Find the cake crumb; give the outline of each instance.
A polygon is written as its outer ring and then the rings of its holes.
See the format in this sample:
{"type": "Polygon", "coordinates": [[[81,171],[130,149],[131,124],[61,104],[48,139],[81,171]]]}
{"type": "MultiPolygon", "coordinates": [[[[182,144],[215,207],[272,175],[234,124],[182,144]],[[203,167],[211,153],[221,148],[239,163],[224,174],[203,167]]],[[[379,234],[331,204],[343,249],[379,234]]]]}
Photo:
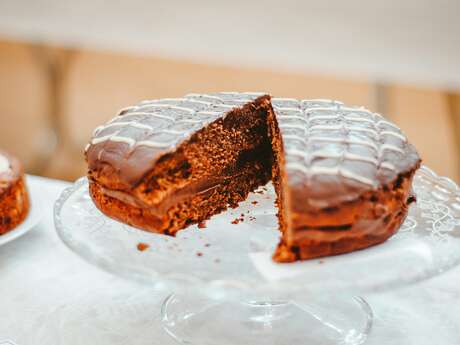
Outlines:
{"type": "Polygon", "coordinates": [[[148,249],[149,247],[150,249],[150,245],[149,245],[145,243],[138,243],[137,248],[138,250],[142,252],[148,249]]]}
{"type": "Polygon", "coordinates": [[[207,243],[203,246],[208,247],[210,247],[210,245],[211,244],[207,243]]]}
{"type": "Polygon", "coordinates": [[[203,253],[199,252],[198,252],[195,254],[199,257],[203,256],[203,253]]]}
{"type": "Polygon", "coordinates": [[[202,221],[198,223],[198,228],[202,229],[205,228],[206,228],[206,221],[202,221]]]}
{"type": "Polygon", "coordinates": [[[317,263],[322,264],[324,263],[324,260],[318,260],[320,261],[317,263]]]}
{"type": "Polygon", "coordinates": [[[251,202],[253,205],[257,205],[258,203],[258,201],[253,201],[251,202]]]}
{"type": "Polygon", "coordinates": [[[235,218],[231,223],[232,224],[237,224],[241,221],[240,220],[239,218],[235,218]]]}

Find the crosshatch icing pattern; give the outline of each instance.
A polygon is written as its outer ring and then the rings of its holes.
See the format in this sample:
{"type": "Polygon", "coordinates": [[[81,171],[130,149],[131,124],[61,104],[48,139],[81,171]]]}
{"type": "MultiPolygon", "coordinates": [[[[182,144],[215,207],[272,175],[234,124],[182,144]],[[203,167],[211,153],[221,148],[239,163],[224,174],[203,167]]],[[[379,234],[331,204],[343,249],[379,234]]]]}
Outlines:
{"type": "Polygon", "coordinates": [[[217,119],[235,107],[243,105],[263,95],[263,93],[246,93],[226,92],[228,93],[204,94],[190,94],[182,98],[171,98],[143,101],[136,105],[120,110],[118,116],[102,126],[95,129],[91,144],[97,144],[108,140],[126,143],[133,148],[140,146],[145,146],[162,149],[167,149],[173,147],[199,129],[209,123],[217,119]]]}
{"type": "Polygon", "coordinates": [[[379,174],[394,175],[399,170],[396,166],[406,152],[407,139],[397,126],[387,121],[380,115],[361,107],[349,107],[338,101],[324,100],[302,100],[273,98],[272,103],[276,113],[283,139],[286,158],[286,170],[291,171],[298,171],[308,176],[321,175],[336,175],[365,184],[376,187],[379,174]]]}
{"type": "MultiPolygon", "coordinates": [[[[398,171],[403,171],[407,163],[408,145],[407,139],[397,126],[385,120],[382,116],[361,107],[350,107],[338,101],[326,100],[301,100],[282,98],[272,98],[272,103],[282,135],[286,157],[286,167],[288,174],[300,174],[313,178],[317,176],[331,176],[376,188],[381,182],[393,179],[398,171]]],[[[108,141],[125,143],[132,151],[141,146],[164,150],[171,149],[199,129],[217,119],[232,109],[255,99],[265,93],[248,93],[225,92],[209,94],[189,94],[182,98],[171,98],[143,101],[136,105],[122,109],[116,117],[104,125],[96,128],[90,144],[94,145],[108,141]]]]}

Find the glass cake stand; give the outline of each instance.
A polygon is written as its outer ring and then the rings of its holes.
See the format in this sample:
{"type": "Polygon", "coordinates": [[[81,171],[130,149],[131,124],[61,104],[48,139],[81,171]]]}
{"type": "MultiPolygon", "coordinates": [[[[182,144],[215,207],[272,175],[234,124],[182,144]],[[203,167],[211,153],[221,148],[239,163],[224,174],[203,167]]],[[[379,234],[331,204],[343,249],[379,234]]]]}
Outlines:
{"type": "Polygon", "coordinates": [[[73,251],[89,262],[107,271],[171,293],[162,306],[161,315],[164,329],[176,340],[185,344],[213,345],[228,344],[363,344],[372,326],[372,310],[360,295],[408,285],[438,275],[460,263],[460,190],[454,182],[447,178],[438,176],[427,167],[422,167],[416,175],[413,186],[417,196],[417,203],[411,207],[409,215],[399,233],[383,244],[349,254],[289,264],[276,264],[270,259],[279,238],[272,185],[260,188],[237,208],[218,215],[207,221],[205,228],[192,226],[180,232],[175,238],[141,231],[106,217],[94,206],[88,194],[88,182],[84,177],[64,191],[55,205],[55,223],[59,237],[73,251]]]}

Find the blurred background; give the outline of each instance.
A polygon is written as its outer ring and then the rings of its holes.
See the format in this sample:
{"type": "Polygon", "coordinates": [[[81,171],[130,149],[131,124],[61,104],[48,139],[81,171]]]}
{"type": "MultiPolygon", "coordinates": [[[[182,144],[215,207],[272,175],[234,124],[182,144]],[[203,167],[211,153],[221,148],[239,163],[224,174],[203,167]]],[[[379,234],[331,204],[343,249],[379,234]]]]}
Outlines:
{"type": "Polygon", "coordinates": [[[0,147],[21,157],[28,173],[70,180],[85,174],[83,149],[95,127],[113,117],[118,109],[144,99],[179,96],[192,92],[233,91],[265,91],[278,97],[338,99],[354,105],[363,105],[384,115],[399,125],[417,147],[425,163],[440,173],[460,182],[460,36],[460,1],[431,0],[381,1],[284,1],[152,0],[112,1],[0,0],[0,147]]]}

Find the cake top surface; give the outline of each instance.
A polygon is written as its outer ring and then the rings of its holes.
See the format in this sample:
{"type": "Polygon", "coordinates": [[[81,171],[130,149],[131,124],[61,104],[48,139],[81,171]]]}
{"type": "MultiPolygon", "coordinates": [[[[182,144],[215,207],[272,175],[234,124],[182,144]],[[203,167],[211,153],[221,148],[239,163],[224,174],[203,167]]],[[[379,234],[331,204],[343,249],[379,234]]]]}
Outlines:
{"type": "Polygon", "coordinates": [[[416,151],[399,128],[378,114],[361,107],[351,107],[337,101],[325,100],[301,100],[273,98],[272,105],[275,111],[283,140],[287,172],[290,185],[298,189],[303,189],[302,197],[309,201],[309,206],[326,207],[345,201],[351,201],[368,190],[375,190],[385,184],[395,181],[399,174],[412,171],[420,160],[416,151]]]}
{"type": "MultiPolygon", "coordinates": [[[[327,207],[340,202],[354,200],[364,192],[377,189],[383,185],[395,180],[399,174],[412,171],[419,162],[419,155],[398,127],[381,116],[361,107],[351,107],[337,101],[325,100],[302,100],[283,98],[272,98],[271,100],[282,136],[289,186],[301,191],[302,200],[308,200],[309,206],[327,207]]],[[[248,93],[226,92],[209,94],[191,94],[178,98],[143,101],[136,105],[122,109],[116,117],[104,125],[96,128],[86,151],[90,169],[100,163],[110,166],[113,171],[122,172],[127,183],[132,185],[137,183],[152,166],[158,157],[174,148],[197,130],[223,116],[228,112],[260,97],[264,93],[248,93]]]]}
{"type": "Polygon", "coordinates": [[[227,93],[203,94],[189,94],[181,98],[167,98],[156,100],[149,100],[143,101],[136,105],[121,109],[117,116],[104,125],[95,129],[90,145],[102,143],[109,141],[125,143],[132,149],[143,146],[161,149],[167,149],[176,146],[179,142],[207,124],[213,121],[235,107],[240,106],[264,94],[262,93],[247,93],[225,92],[227,93]]]}
{"type": "Polygon", "coordinates": [[[125,185],[135,185],[162,154],[172,150],[180,143],[188,138],[196,131],[226,114],[235,107],[239,107],[265,94],[261,93],[251,93],[224,92],[208,94],[189,94],[181,98],[170,98],[142,101],[136,105],[121,109],[116,117],[105,124],[95,129],[92,138],[85,151],[90,169],[100,167],[100,163],[108,165],[115,171],[121,172],[118,176],[125,185]]]}

